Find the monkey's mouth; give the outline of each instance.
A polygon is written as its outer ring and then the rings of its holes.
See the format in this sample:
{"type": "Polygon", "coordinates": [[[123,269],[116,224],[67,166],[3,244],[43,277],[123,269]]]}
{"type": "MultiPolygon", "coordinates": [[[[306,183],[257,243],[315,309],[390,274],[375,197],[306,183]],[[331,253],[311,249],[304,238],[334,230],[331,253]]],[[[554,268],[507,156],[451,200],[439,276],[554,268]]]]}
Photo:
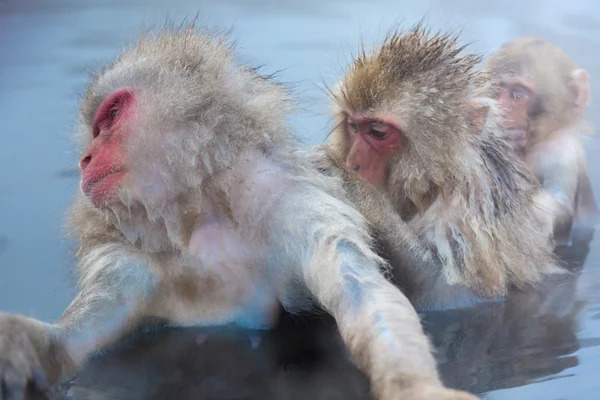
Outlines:
{"type": "MultiPolygon", "coordinates": [[[[120,178],[116,175],[125,172],[124,168],[120,168],[106,173],[100,174],[88,180],[84,180],[81,185],[82,190],[85,195],[93,197],[95,190],[94,189],[99,183],[103,181],[107,178],[113,177],[118,179],[110,179],[116,181],[120,178]]],[[[111,183],[101,186],[108,186],[105,188],[100,188],[103,193],[109,189],[114,188],[115,185],[111,183]]]]}

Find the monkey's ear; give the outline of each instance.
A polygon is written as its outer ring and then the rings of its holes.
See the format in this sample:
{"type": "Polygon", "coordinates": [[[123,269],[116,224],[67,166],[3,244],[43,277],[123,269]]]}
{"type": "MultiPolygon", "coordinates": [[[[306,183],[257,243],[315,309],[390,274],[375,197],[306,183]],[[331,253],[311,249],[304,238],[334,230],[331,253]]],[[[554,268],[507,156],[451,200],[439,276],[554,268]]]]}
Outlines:
{"type": "Polygon", "coordinates": [[[569,89],[573,96],[573,103],[575,110],[579,113],[583,113],[588,105],[589,99],[589,78],[588,74],[585,70],[581,69],[574,70],[571,75],[572,79],[569,85],[569,89]]]}
{"type": "Polygon", "coordinates": [[[492,104],[491,103],[492,99],[482,98],[478,98],[470,101],[469,104],[470,109],[468,113],[468,122],[471,128],[471,131],[475,134],[481,134],[486,124],[492,104]]]}

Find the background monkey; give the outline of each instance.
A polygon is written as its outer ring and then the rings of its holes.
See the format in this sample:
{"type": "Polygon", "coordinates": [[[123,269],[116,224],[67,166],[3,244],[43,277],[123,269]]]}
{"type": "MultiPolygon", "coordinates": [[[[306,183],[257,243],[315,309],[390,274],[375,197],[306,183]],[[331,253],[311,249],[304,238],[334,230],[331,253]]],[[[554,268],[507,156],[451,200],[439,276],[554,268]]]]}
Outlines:
{"type": "Polygon", "coordinates": [[[585,155],[578,134],[591,132],[584,115],[589,99],[589,80],[587,72],[576,65],[561,49],[538,37],[523,37],[505,44],[486,61],[485,68],[496,84],[494,96],[502,109],[505,129],[498,132],[524,160],[553,199],[550,209],[554,216],[554,234],[558,243],[569,243],[572,223],[591,226],[598,220],[598,210],[586,168],[585,155]]]}
{"type": "Polygon", "coordinates": [[[29,381],[40,389],[71,374],[89,354],[122,336],[151,316],[176,325],[234,323],[251,328],[269,328],[280,303],[293,312],[311,307],[312,299],[335,317],[342,339],[359,367],[370,377],[374,393],[379,399],[418,398],[469,399],[472,395],[445,389],[439,379],[429,343],[422,331],[418,316],[406,298],[381,274],[386,263],[372,251],[364,219],[345,200],[335,181],[317,173],[300,155],[284,123],[287,95],[281,88],[251,68],[237,66],[225,37],[199,32],[193,26],[183,30],[166,29],[155,35],[148,34],[95,77],[82,103],[79,136],[84,149],[81,159],[81,189],[70,214],[74,234],[79,240],[79,293],[55,325],[16,315],[0,314],[0,374],[2,399],[21,399],[29,381]]]}
{"type": "Polygon", "coordinates": [[[541,202],[546,197],[524,165],[509,152],[507,146],[493,134],[499,128],[493,103],[484,99],[491,86],[476,66],[480,59],[477,55],[459,56],[462,49],[453,35],[430,35],[421,25],[406,32],[389,34],[381,46],[370,52],[361,51],[332,95],[335,106],[336,124],[328,148],[321,151],[319,168],[339,177],[345,184],[349,196],[373,226],[400,279],[413,304],[422,309],[467,305],[479,298],[491,299],[503,296],[511,285],[521,287],[538,281],[546,274],[560,271],[552,257],[551,224],[535,207],[534,198],[541,202]],[[379,208],[366,205],[364,191],[374,191],[366,185],[356,182],[357,175],[380,191],[379,208]],[[403,243],[399,248],[388,244],[403,243]]]}

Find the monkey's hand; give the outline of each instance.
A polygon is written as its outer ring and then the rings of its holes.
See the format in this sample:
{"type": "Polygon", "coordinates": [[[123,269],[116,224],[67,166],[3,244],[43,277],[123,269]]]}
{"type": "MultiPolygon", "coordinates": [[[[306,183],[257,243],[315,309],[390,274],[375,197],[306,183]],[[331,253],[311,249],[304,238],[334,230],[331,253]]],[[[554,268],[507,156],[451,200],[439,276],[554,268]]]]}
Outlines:
{"type": "Polygon", "coordinates": [[[57,368],[62,353],[57,343],[53,338],[53,327],[36,320],[21,316],[4,313],[0,313],[0,400],[9,400],[24,399],[27,391],[44,392],[48,389],[47,379],[57,375],[52,370],[57,368]]]}

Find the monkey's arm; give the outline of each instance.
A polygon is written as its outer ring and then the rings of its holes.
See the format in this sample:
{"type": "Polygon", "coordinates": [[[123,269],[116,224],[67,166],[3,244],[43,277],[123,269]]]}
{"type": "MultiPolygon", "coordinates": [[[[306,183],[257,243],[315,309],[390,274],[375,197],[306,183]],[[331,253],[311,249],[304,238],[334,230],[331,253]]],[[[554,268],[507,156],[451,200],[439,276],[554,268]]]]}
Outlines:
{"type": "Polygon", "coordinates": [[[378,399],[387,400],[404,398],[419,399],[437,398],[442,399],[474,399],[470,395],[445,389],[440,381],[429,341],[422,329],[418,315],[408,298],[383,275],[387,264],[372,251],[365,221],[355,208],[323,192],[296,187],[298,194],[287,193],[286,204],[278,214],[282,221],[272,225],[276,227],[286,226],[291,228],[283,231],[279,228],[274,231],[269,241],[278,247],[278,253],[299,261],[297,274],[320,305],[335,318],[342,338],[355,362],[371,379],[373,389],[378,399]],[[311,204],[304,209],[303,204],[311,204]]]}
{"type": "Polygon", "coordinates": [[[430,344],[422,329],[418,315],[407,298],[395,287],[380,274],[375,263],[367,258],[356,248],[346,243],[340,242],[338,246],[339,263],[330,264],[328,272],[323,265],[307,265],[305,271],[308,287],[324,308],[335,317],[341,336],[358,366],[371,377],[374,391],[379,399],[414,398],[430,398],[422,394],[429,392],[434,393],[437,389],[442,390],[430,344]]]}
{"type": "Polygon", "coordinates": [[[600,217],[600,212],[594,195],[592,185],[586,169],[580,173],[578,191],[578,200],[576,216],[577,222],[581,223],[585,226],[593,226],[597,224],[600,217]]]}
{"type": "Polygon", "coordinates": [[[92,353],[115,340],[137,324],[144,315],[144,308],[156,290],[157,281],[148,268],[134,255],[129,253],[118,244],[108,244],[94,249],[82,258],[80,265],[81,274],[80,283],[81,289],[74,300],[55,324],[49,324],[19,315],[0,314],[0,377],[8,393],[16,398],[22,398],[28,380],[32,380],[40,389],[48,383],[54,383],[73,373],[79,364],[92,353]]]}
{"type": "Polygon", "coordinates": [[[355,205],[368,222],[372,233],[376,240],[380,252],[392,267],[394,281],[409,297],[421,291],[426,283],[434,279],[442,267],[441,262],[431,248],[424,244],[395,210],[389,200],[381,193],[367,183],[356,179],[350,181],[345,185],[351,202],[355,205]]]}
{"type": "MultiPolygon", "coordinates": [[[[384,263],[365,246],[366,242],[355,240],[356,227],[344,224],[342,219],[333,222],[340,228],[339,234],[325,229],[321,231],[315,226],[310,227],[305,234],[314,236],[321,246],[315,246],[316,252],[308,254],[301,273],[308,288],[321,306],[335,318],[340,334],[354,361],[371,379],[373,391],[378,399],[389,400],[405,398],[416,399],[475,399],[470,395],[444,388],[438,376],[435,361],[429,341],[422,329],[419,316],[406,296],[383,276],[384,263]],[[326,243],[332,243],[331,247],[324,249],[326,243]]],[[[296,237],[296,243],[302,239],[296,237]]],[[[341,204],[336,208],[343,209],[341,204]]]]}
{"type": "Polygon", "coordinates": [[[563,244],[569,242],[576,209],[576,194],[578,186],[580,163],[577,149],[567,145],[560,149],[555,148],[546,149],[543,154],[533,155],[534,169],[548,196],[539,198],[538,203],[542,213],[552,220],[553,232],[556,244],[563,244]]]}

